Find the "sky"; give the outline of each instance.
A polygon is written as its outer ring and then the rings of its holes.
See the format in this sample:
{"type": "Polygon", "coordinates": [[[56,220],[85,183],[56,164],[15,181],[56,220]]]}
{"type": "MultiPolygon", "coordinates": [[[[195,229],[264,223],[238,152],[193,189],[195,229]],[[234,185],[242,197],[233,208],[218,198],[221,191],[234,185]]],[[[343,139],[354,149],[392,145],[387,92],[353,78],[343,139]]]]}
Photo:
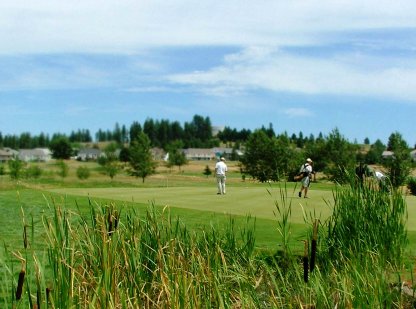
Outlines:
{"type": "Polygon", "coordinates": [[[99,129],[112,130],[116,123],[129,127],[135,121],[142,123],[147,119],[191,122],[194,115],[209,117],[212,125],[251,130],[272,125],[275,133],[327,135],[336,128],[349,141],[363,142],[366,137],[372,143],[379,139],[386,144],[391,133],[399,132],[412,148],[416,143],[416,2],[412,0],[387,1],[383,0],[258,0],[254,1],[236,0],[85,0],[79,1],[39,0],[35,1],[1,0],[0,5],[0,131],[3,135],[10,134],[70,133],[79,129],[89,129],[93,136],[99,129]]]}

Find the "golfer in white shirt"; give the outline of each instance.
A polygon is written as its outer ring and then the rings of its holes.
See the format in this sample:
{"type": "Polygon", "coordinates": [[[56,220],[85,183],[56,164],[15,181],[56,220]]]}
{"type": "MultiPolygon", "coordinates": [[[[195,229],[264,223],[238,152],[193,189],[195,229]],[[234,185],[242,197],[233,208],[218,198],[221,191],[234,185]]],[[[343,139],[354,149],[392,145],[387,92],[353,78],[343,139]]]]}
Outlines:
{"type": "Polygon", "coordinates": [[[225,158],[221,156],[220,161],[217,162],[215,166],[215,170],[217,182],[218,190],[217,194],[226,194],[226,188],[225,184],[226,178],[227,166],[225,163],[225,158]]]}

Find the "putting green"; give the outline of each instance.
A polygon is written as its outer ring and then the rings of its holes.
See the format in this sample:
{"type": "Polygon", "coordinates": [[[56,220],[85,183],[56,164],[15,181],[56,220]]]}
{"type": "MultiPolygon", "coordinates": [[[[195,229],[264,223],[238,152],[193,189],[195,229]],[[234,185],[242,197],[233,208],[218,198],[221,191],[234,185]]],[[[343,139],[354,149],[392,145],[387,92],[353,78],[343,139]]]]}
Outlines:
{"type": "MultiPolygon", "coordinates": [[[[145,203],[153,203],[156,205],[215,212],[219,213],[239,215],[243,216],[250,215],[258,218],[273,219],[276,211],[276,203],[281,204],[281,192],[279,187],[265,186],[263,187],[228,187],[228,191],[226,195],[217,195],[215,188],[209,187],[177,187],[155,188],[75,188],[51,189],[50,191],[55,193],[80,196],[88,196],[92,198],[99,198],[123,201],[145,203]]],[[[304,223],[303,213],[315,212],[316,216],[321,218],[325,218],[331,214],[331,207],[327,205],[327,201],[332,201],[332,192],[327,190],[311,190],[308,199],[298,198],[297,193],[288,187],[286,204],[292,206],[292,215],[291,219],[292,223],[304,223]]]]}
{"type": "MultiPolygon", "coordinates": [[[[148,188],[72,188],[52,189],[48,191],[66,195],[84,196],[121,201],[144,203],[177,208],[190,209],[245,216],[249,215],[265,219],[275,219],[276,203],[281,204],[281,188],[277,185],[265,185],[263,186],[238,186],[234,187],[228,186],[227,195],[217,195],[215,187],[170,187],[148,188]]],[[[332,212],[333,199],[332,190],[319,188],[310,190],[308,199],[299,198],[297,194],[298,190],[290,186],[286,191],[286,204],[292,206],[291,223],[304,223],[304,214],[314,213],[313,218],[326,219],[332,212]]],[[[416,231],[416,196],[405,196],[408,207],[408,220],[407,225],[409,231],[416,231]]]]}

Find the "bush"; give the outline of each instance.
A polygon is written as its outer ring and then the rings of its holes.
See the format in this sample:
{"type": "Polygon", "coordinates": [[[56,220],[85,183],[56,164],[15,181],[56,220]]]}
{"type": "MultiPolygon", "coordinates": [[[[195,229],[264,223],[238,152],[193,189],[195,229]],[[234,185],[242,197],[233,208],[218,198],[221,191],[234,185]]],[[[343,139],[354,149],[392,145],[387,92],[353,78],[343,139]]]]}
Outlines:
{"type": "Polygon", "coordinates": [[[3,164],[0,164],[0,176],[5,174],[5,169],[3,164]]]}
{"type": "Polygon", "coordinates": [[[39,166],[35,165],[31,165],[33,166],[28,167],[25,172],[27,178],[31,178],[38,179],[42,174],[42,170],[39,166]]]}
{"type": "Polygon", "coordinates": [[[407,182],[407,186],[410,191],[412,195],[416,195],[416,177],[409,177],[407,182]]]}
{"type": "Polygon", "coordinates": [[[85,166],[81,166],[77,168],[76,173],[78,178],[82,180],[88,179],[90,175],[90,170],[85,166]]]}

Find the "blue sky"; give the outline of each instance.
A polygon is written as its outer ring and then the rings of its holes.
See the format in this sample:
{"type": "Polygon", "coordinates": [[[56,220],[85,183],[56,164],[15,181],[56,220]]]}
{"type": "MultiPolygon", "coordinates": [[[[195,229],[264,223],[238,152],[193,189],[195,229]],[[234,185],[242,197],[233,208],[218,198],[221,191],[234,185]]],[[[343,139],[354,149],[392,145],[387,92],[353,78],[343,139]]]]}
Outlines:
{"type": "Polygon", "coordinates": [[[146,1],[140,0],[106,0],[62,1],[40,0],[35,2],[3,0],[0,4],[0,130],[1,134],[40,133],[69,133],[73,130],[88,129],[94,134],[99,129],[113,129],[116,122],[128,126],[134,121],[144,122],[146,118],[190,121],[195,114],[210,117],[212,124],[240,129],[254,129],[272,124],[275,131],[317,136],[321,131],[325,136],[336,127],[348,140],[362,142],[366,136],[373,142],[378,138],[385,143],[391,133],[399,131],[412,147],[416,142],[415,118],[416,112],[416,1],[363,1],[295,0],[287,1],[199,0],[146,1]]]}

